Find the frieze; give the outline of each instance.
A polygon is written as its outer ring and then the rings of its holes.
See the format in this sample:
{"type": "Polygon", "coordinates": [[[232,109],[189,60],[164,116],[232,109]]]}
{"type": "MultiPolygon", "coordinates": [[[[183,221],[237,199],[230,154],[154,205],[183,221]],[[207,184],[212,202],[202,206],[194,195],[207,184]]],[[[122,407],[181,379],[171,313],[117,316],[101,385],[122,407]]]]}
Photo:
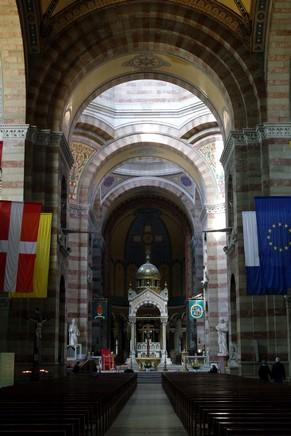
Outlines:
{"type": "Polygon", "coordinates": [[[0,124],[0,134],[2,135],[3,139],[25,138],[26,138],[29,125],[25,124],[21,125],[13,124],[14,125],[4,124],[0,124]]]}
{"type": "MultiPolygon", "coordinates": [[[[220,22],[226,27],[230,29],[243,39],[244,35],[241,33],[245,27],[245,18],[243,18],[231,10],[222,5],[218,4],[215,0],[169,0],[170,3],[185,5],[186,7],[195,9],[205,14],[209,15],[220,22]]],[[[62,31],[66,27],[71,24],[76,20],[88,14],[89,13],[105,7],[125,3],[124,0],[89,0],[85,1],[74,3],[66,8],[63,12],[58,14],[51,20],[53,27],[53,33],[56,34],[62,31]]]]}
{"type": "Polygon", "coordinates": [[[285,138],[290,140],[291,138],[291,123],[277,124],[265,123],[264,125],[258,126],[257,131],[261,138],[264,139],[268,139],[285,138]]]}
{"type": "Polygon", "coordinates": [[[254,129],[244,129],[243,131],[245,142],[245,144],[249,145],[253,144],[257,144],[258,142],[258,135],[256,130],[254,129]]]}

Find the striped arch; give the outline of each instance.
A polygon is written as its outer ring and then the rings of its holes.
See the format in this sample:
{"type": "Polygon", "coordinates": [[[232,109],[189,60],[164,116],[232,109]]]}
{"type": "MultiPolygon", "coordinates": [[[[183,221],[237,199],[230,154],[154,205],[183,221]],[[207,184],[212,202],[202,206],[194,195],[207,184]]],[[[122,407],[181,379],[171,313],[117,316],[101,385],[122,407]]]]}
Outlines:
{"type": "Polygon", "coordinates": [[[174,203],[178,202],[180,207],[185,213],[193,229],[195,225],[193,221],[195,205],[195,199],[177,185],[170,181],[159,177],[135,177],[137,178],[130,179],[120,184],[107,194],[101,206],[102,212],[102,220],[106,220],[110,213],[111,208],[115,204],[117,199],[122,202],[124,197],[129,195],[133,196],[136,195],[140,188],[146,187],[150,189],[153,188],[159,191],[163,191],[168,193],[174,197],[174,203]]]}
{"type": "MultiPolygon", "coordinates": [[[[78,22],[74,22],[73,6],[70,10],[70,19],[67,26],[59,26],[60,35],[56,32],[59,27],[52,22],[54,32],[51,36],[50,43],[43,52],[43,57],[34,67],[32,72],[33,80],[29,89],[30,105],[28,109],[29,121],[41,127],[50,127],[56,130],[61,128],[62,121],[66,106],[78,85],[93,71],[99,88],[104,78],[101,74],[101,68],[110,59],[117,60],[120,55],[144,51],[160,53],[176,59],[184,60],[189,66],[199,58],[201,64],[208,66],[212,74],[218,77],[217,83],[212,79],[212,84],[216,90],[221,82],[228,93],[233,107],[235,107],[233,128],[252,127],[265,119],[264,97],[266,88],[262,84],[262,74],[257,74],[263,67],[262,61],[249,50],[248,44],[242,44],[243,38],[247,36],[241,34],[239,24],[233,31],[206,13],[207,9],[202,11],[196,5],[204,2],[192,2],[185,7],[182,1],[140,1],[132,8],[130,2],[124,2],[106,7],[96,8],[83,16],[76,14],[78,22]]],[[[132,68],[120,65],[118,70],[113,72],[117,77],[134,72],[132,68]]],[[[181,77],[179,63],[175,62],[171,72],[172,77],[181,77]]],[[[61,15],[55,19],[66,24],[61,15]]],[[[209,98],[215,105],[215,98],[213,94],[209,98]]],[[[83,102],[89,97],[88,93],[82,97],[83,102]]],[[[204,78],[209,77],[204,73],[204,78]]]]}
{"type": "Polygon", "coordinates": [[[217,184],[214,176],[208,164],[202,154],[196,149],[190,146],[184,141],[166,135],[150,134],[137,134],[124,137],[110,143],[98,151],[91,157],[82,173],[79,185],[78,198],[80,204],[92,204],[94,197],[95,187],[107,173],[123,162],[133,157],[137,157],[152,156],[174,162],[186,171],[195,181],[197,187],[201,194],[201,201],[210,204],[216,204],[220,196],[217,184]]]}

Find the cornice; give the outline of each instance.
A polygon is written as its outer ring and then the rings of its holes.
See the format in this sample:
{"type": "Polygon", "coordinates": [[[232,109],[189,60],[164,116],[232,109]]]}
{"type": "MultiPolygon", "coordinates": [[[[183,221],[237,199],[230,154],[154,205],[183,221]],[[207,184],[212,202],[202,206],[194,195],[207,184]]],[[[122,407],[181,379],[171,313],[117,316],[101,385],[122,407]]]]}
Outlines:
{"type": "Polygon", "coordinates": [[[278,139],[285,138],[291,140],[291,123],[265,123],[263,124],[258,126],[257,129],[257,133],[259,138],[263,140],[264,139],[278,139]]]}
{"type": "Polygon", "coordinates": [[[5,139],[26,138],[28,129],[29,129],[29,125],[27,124],[0,124],[0,135],[2,135],[3,139],[5,139]]]}

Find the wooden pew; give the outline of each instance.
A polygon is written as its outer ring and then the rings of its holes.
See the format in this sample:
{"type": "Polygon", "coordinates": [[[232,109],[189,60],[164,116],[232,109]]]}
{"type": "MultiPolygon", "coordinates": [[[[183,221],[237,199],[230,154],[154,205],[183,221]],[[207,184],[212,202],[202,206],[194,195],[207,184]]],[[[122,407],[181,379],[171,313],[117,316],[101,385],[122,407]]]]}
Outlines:
{"type": "Polygon", "coordinates": [[[136,374],[108,374],[93,376],[86,374],[63,378],[65,379],[39,381],[5,388],[0,391],[0,434],[27,434],[40,433],[42,428],[47,434],[47,427],[52,435],[83,436],[103,435],[109,427],[136,387],[136,374]]]}
{"type": "Polygon", "coordinates": [[[288,425],[291,430],[291,387],[286,384],[280,386],[269,383],[262,383],[256,380],[227,375],[222,375],[183,373],[163,373],[162,384],[176,412],[190,435],[201,436],[218,436],[233,435],[242,430],[242,434],[253,434],[245,431],[250,427],[259,432],[265,429],[266,432],[274,431],[285,436],[291,433],[290,429],[286,432],[288,425]]]}

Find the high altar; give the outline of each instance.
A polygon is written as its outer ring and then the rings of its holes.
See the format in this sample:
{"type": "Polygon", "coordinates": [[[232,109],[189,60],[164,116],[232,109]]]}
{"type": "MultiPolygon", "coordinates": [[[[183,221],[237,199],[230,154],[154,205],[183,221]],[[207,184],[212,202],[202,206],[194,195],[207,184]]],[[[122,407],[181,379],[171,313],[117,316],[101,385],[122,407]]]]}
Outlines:
{"type": "Polygon", "coordinates": [[[149,255],[147,254],[146,263],[140,266],[136,275],[136,289],[129,288],[128,294],[129,306],[129,321],[131,326],[130,357],[131,366],[134,367],[138,366],[141,370],[152,368],[156,369],[160,365],[164,365],[167,359],[166,334],[166,328],[168,320],[168,311],[167,307],[168,297],[168,291],[165,284],[164,290],[160,290],[160,273],[156,266],[150,263],[149,255]]]}

